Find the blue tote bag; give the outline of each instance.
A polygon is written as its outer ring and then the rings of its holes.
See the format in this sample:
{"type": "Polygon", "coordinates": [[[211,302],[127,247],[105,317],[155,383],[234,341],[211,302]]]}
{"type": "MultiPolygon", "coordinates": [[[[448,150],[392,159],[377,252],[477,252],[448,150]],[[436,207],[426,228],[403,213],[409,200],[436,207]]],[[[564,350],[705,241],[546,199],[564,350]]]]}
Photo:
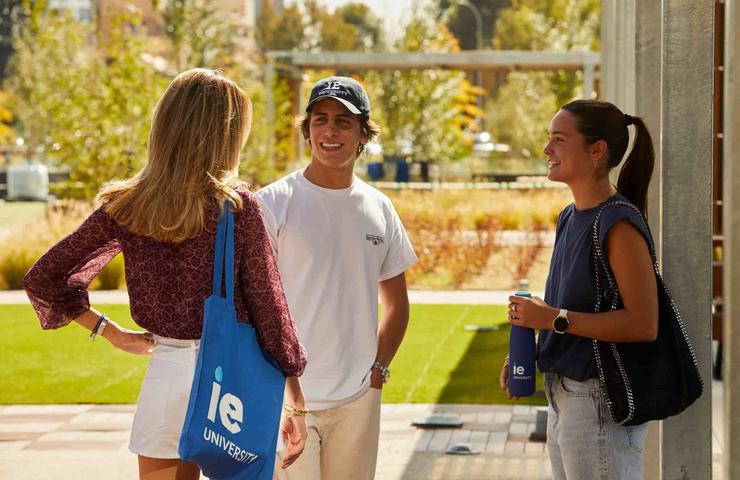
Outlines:
{"type": "Polygon", "coordinates": [[[237,321],[234,304],[234,221],[231,204],[227,202],[224,214],[218,223],[215,245],[212,292],[205,302],[203,328],[195,373],[185,420],[179,446],[181,460],[195,462],[207,477],[219,480],[272,480],[285,382],[284,376],[271,359],[267,359],[258,342],[254,328],[250,325],[237,321]],[[221,296],[223,275],[225,283],[225,297],[221,296]]]}

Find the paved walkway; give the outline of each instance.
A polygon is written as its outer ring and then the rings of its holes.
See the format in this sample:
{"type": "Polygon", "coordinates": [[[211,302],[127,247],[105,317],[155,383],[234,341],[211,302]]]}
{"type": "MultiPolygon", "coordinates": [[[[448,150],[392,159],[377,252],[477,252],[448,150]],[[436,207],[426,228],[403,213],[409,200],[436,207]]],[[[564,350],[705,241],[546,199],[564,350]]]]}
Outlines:
{"type": "MultiPolygon", "coordinates": [[[[544,443],[528,442],[529,434],[535,429],[536,407],[500,405],[459,405],[398,404],[382,406],[382,426],[377,474],[378,480],[483,479],[549,479],[549,469],[544,443]],[[410,424],[433,413],[458,417],[464,424],[460,429],[417,429],[410,424]],[[469,445],[479,455],[469,456],[453,456],[443,454],[449,446],[461,442],[469,445]]],[[[135,406],[131,405],[12,405],[0,407],[0,477],[4,480],[136,479],[136,457],[126,450],[135,406]]]]}
{"type": "MultiPolygon", "coordinates": [[[[545,444],[528,440],[535,427],[537,407],[504,405],[384,404],[382,408],[380,443],[376,480],[544,480],[550,478],[549,465],[545,444]],[[464,424],[458,429],[417,429],[410,424],[415,420],[424,418],[432,414],[457,417],[464,424]],[[448,447],[460,443],[467,444],[477,455],[464,456],[444,454],[448,447]]],[[[120,480],[136,478],[136,457],[127,450],[130,427],[135,409],[135,405],[0,405],[0,480],[120,480]]],[[[713,426],[714,480],[722,480],[720,465],[722,452],[721,383],[713,382],[713,426]]]]}

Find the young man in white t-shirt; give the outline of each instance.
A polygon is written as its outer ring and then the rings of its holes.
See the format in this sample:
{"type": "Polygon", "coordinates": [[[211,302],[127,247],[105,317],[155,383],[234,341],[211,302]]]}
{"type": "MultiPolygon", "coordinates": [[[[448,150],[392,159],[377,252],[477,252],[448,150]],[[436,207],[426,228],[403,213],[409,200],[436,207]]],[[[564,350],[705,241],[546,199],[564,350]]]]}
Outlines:
{"type": "MultiPolygon", "coordinates": [[[[308,439],[303,455],[286,470],[276,469],[278,477],[290,480],[362,480],[374,478],[378,447],[381,391],[390,374],[389,365],[402,341],[409,320],[409,306],[404,272],[416,262],[416,256],[399,218],[388,197],[353,175],[355,162],[365,145],[379,133],[379,127],[370,120],[370,102],[360,83],[346,77],[329,77],[316,83],[299,126],[311,149],[311,162],[304,170],[295,172],[257,192],[263,207],[266,226],[275,250],[288,302],[299,332],[299,337],[308,352],[308,365],[301,379],[307,406],[308,439]],[[382,319],[378,323],[378,293],[382,309],[382,319]]],[[[280,428],[290,429],[289,421],[280,428]]]]}

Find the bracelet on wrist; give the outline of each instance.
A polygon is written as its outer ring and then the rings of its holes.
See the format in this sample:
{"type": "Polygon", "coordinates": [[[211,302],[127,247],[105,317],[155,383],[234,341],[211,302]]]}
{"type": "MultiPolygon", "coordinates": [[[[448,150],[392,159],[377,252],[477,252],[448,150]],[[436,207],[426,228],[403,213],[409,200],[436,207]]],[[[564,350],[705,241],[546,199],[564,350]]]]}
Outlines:
{"type": "Polygon", "coordinates": [[[307,408],[300,408],[289,405],[283,405],[283,410],[288,417],[305,417],[309,411],[307,408]]]}
{"type": "Polygon", "coordinates": [[[377,361],[375,361],[371,368],[378,370],[381,375],[383,384],[387,383],[390,377],[390,371],[388,367],[384,365],[377,361]]]}
{"type": "Polygon", "coordinates": [[[95,326],[92,330],[90,334],[90,338],[94,341],[97,335],[102,335],[103,332],[109,321],[105,314],[101,314],[95,326]]]}

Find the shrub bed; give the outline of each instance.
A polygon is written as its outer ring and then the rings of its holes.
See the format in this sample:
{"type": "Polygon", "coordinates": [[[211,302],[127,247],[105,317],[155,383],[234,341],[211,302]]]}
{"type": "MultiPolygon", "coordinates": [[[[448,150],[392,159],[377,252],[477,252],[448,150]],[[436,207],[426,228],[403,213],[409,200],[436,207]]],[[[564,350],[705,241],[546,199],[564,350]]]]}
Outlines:
{"type": "MultiPolygon", "coordinates": [[[[545,268],[547,262],[536,261],[550,248],[544,243],[542,232],[553,232],[559,211],[570,201],[569,191],[562,189],[542,189],[538,190],[482,190],[386,191],[397,209],[419,258],[419,262],[407,272],[407,281],[411,289],[455,289],[464,288],[487,289],[514,288],[520,278],[542,278],[542,272],[531,270],[545,268]],[[501,244],[502,234],[513,231],[521,232],[519,244],[501,244]]],[[[43,218],[19,223],[5,231],[0,230],[0,289],[20,289],[23,275],[44,251],[76,228],[94,208],[90,202],[64,200],[48,204],[43,218]]],[[[108,264],[90,287],[94,289],[116,289],[125,286],[123,257],[119,255],[108,264]]]]}

